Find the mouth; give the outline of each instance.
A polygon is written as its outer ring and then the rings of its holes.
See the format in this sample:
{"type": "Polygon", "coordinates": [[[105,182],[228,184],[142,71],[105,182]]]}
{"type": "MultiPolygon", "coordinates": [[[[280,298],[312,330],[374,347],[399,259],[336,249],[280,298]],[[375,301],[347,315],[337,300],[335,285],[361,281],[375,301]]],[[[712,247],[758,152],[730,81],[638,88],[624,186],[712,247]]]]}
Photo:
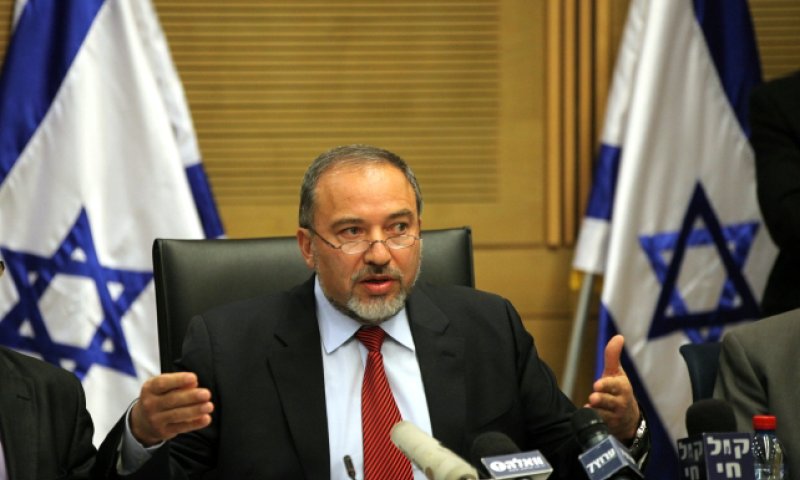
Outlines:
{"type": "Polygon", "coordinates": [[[399,282],[398,278],[390,275],[366,275],[357,282],[371,295],[385,295],[391,292],[395,284],[399,282]]]}

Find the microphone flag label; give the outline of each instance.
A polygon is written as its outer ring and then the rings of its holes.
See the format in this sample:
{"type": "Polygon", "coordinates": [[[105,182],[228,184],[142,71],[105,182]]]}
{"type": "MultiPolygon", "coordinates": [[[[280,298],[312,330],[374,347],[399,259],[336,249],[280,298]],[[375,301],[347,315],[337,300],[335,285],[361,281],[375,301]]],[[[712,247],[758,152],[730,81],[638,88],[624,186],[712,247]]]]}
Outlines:
{"type": "Polygon", "coordinates": [[[678,451],[681,463],[680,480],[720,480],[733,479],[754,480],[754,462],[752,454],[750,434],[744,433],[732,433],[705,433],[701,435],[678,440],[678,451]]]}
{"type": "Polygon", "coordinates": [[[636,476],[640,478],[644,478],[638,468],[636,463],[626,448],[615,437],[609,436],[601,442],[580,455],[578,457],[585,471],[591,480],[605,480],[626,468],[631,477],[636,476]]]}
{"type": "Polygon", "coordinates": [[[524,476],[536,480],[543,480],[548,478],[553,470],[543,455],[537,450],[527,452],[523,452],[482,458],[481,461],[490,474],[492,479],[503,480],[520,478],[524,476]]]}

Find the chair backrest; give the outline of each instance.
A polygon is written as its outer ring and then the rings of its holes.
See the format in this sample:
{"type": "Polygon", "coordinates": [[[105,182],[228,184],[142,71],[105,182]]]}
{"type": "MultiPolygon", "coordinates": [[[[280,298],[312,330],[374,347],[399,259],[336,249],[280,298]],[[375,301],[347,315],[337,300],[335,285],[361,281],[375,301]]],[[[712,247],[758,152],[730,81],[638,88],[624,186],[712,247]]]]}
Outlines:
{"type": "MultiPolygon", "coordinates": [[[[312,273],[305,264],[299,250],[296,237],[273,237],[268,238],[211,240],[190,240],[156,239],[153,246],[154,275],[157,311],[158,335],[161,369],[165,372],[174,370],[173,361],[179,357],[185,332],[191,319],[213,307],[263,294],[286,290],[308,279],[312,273]]],[[[422,231],[423,251],[420,280],[436,284],[454,284],[474,287],[474,275],[471,232],[469,226],[451,229],[422,231]]]]}
{"type": "Polygon", "coordinates": [[[689,374],[692,392],[693,401],[697,401],[703,399],[712,398],[718,370],[721,347],[721,342],[709,342],[711,343],[688,344],[682,345],[679,350],[685,361],[689,374]]]}

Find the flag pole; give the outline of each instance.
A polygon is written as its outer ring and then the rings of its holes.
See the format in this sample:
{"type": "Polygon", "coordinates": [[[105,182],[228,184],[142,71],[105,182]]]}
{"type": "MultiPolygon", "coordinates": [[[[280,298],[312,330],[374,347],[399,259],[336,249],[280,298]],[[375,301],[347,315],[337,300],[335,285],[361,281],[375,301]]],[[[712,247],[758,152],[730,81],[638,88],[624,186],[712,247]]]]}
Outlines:
{"type": "Polygon", "coordinates": [[[563,376],[561,388],[563,393],[571,398],[573,393],[580,357],[582,343],[588,316],[589,305],[594,282],[594,275],[590,273],[584,273],[581,284],[577,306],[573,322],[571,334],[563,376]]]}

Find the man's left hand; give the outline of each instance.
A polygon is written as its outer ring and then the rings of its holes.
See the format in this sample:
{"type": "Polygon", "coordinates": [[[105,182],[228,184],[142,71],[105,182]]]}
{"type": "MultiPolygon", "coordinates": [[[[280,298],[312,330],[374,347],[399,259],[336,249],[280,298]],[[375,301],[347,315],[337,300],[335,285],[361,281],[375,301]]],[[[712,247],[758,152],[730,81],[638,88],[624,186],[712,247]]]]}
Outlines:
{"type": "Polygon", "coordinates": [[[638,404],[634,396],[631,384],[620,363],[620,359],[625,339],[620,335],[616,335],[607,344],[604,355],[604,370],[602,376],[593,385],[594,392],[590,394],[587,406],[594,408],[600,415],[609,428],[609,432],[619,440],[625,442],[630,441],[634,436],[639,423],[640,415],[638,404]]]}

